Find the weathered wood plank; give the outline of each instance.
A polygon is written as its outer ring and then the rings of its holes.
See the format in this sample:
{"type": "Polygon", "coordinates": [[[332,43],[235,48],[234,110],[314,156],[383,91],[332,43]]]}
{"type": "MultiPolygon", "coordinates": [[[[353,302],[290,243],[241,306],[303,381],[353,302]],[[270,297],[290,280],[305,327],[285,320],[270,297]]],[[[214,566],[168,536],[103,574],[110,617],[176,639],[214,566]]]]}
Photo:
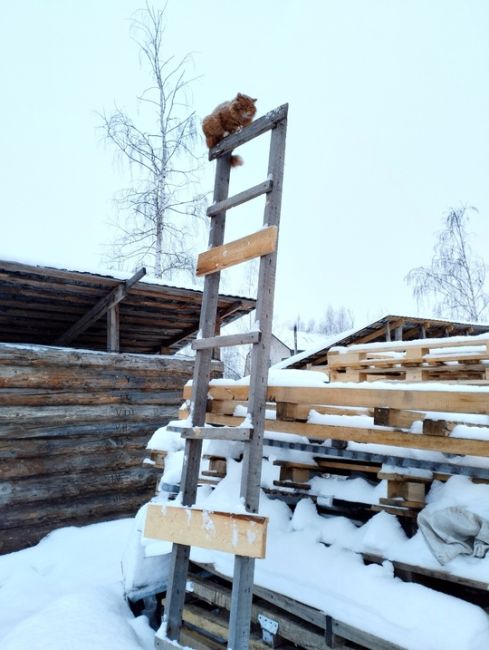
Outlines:
{"type": "Polygon", "coordinates": [[[50,501],[46,504],[38,504],[37,509],[31,510],[18,506],[14,509],[0,510],[0,522],[6,522],[0,533],[0,553],[8,553],[35,544],[43,537],[55,529],[73,525],[84,525],[98,521],[103,521],[125,517],[133,517],[141,505],[147,501],[152,489],[152,485],[146,484],[130,493],[116,494],[101,497],[95,496],[93,500],[71,500],[63,502],[50,501]],[[17,515],[17,519],[12,518],[17,515]]]}
{"type": "Polygon", "coordinates": [[[249,332],[231,335],[224,335],[202,339],[197,339],[192,342],[191,346],[193,350],[199,350],[218,347],[218,348],[242,345],[250,345],[259,342],[261,334],[259,331],[251,331],[249,332]]]}
{"type": "Polygon", "coordinates": [[[214,440],[245,441],[249,440],[251,431],[250,427],[242,427],[238,426],[234,427],[195,427],[170,425],[166,428],[171,431],[176,432],[181,434],[182,438],[198,440],[210,439],[214,440]]]}
{"type": "Polygon", "coordinates": [[[259,184],[241,192],[233,196],[212,205],[207,210],[207,216],[211,217],[234,207],[238,206],[263,194],[270,192],[273,186],[273,180],[267,180],[259,184]]]}
{"type": "MultiPolygon", "coordinates": [[[[190,547],[182,544],[173,544],[166,605],[164,616],[168,637],[173,640],[179,640],[182,611],[185,598],[185,588],[187,577],[190,547]]],[[[192,398],[192,426],[201,426],[205,424],[205,416],[207,401],[207,388],[210,375],[212,349],[197,351],[194,368],[192,398]]],[[[186,440],[182,473],[182,502],[185,507],[195,502],[202,449],[202,440],[186,440]]],[[[220,272],[205,276],[204,291],[199,324],[199,328],[203,339],[215,336],[216,317],[218,311],[220,272]]],[[[215,204],[228,198],[230,176],[230,154],[218,158],[217,163],[213,199],[215,204]]],[[[223,212],[214,216],[210,223],[209,247],[221,246],[224,241],[225,213],[223,212]]]]}
{"type": "Polygon", "coordinates": [[[266,546],[267,518],[255,515],[217,512],[195,509],[148,504],[144,534],[147,538],[165,540],[188,546],[195,546],[233,553],[248,557],[261,558],[265,557],[266,546]]]}
{"type": "Polygon", "coordinates": [[[142,485],[146,485],[148,480],[152,482],[153,478],[144,467],[138,465],[134,467],[128,467],[118,470],[107,469],[103,471],[91,472],[92,471],[73,472],[67,480],[67,475],[46,476],[41,480],[39,476],[12,480],[4,482],[4,491],[2,495],[2,506],[18,506],[28,501],[32,503],[42,501],[58,499],[66,499],[83,495],[108,493],[113,492],[126,493],[137,489],[142,485]]]}
{"type": "Polygon", "coordinates": [[[232,134],[223,139],[214,147],[209,150],[209,160],[212,160],[232,151],[239,146],[276,127],[276,125],[287,117],[288,109],[288,104],[284,104],[252,122],[251,124],[240,131],[232,134]]]}
{"type": "Polygon", "coordinates": [[[221,271],[237,264],[251,260],[255,258],[273,253],[276,249],[278,234],[278,230],[276,226],[270,226],[250,235],[222,245],[214,247],[202,253],[198,256],[196,272],[196,276],[203,276],[221,271]]]}

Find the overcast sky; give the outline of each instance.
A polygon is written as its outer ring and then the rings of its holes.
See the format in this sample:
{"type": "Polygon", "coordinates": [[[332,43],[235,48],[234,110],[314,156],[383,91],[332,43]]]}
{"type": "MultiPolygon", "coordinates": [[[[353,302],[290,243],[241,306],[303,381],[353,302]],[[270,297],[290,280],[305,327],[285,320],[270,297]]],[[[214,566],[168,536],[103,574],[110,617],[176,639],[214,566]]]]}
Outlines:
{"type": "MultiPolygon", "coordinates": [[[[258,115],[288,101],[289,123],[278,271],[276,311],[281,318],[319,317],[328,304],[352,308],[357,326],[384,313],[430,314],[429,306],[419,311],[403,278],[411,267],[429,263],[436,234],[449,207],[470,203],[480,210],[471,220],[475,248],[484,256],[489,250],[489,38],[489,2],[472,0],[169,0],[167,11],[166,52],[180,56],[194,52],[193,104],[200,117],[239,91],[258,97],[258,115]]],[[[147,85],[147,75],[140,65],[137,47],[130,37],[130,20],[143,0],[3,0],[0,28],[0,59],[3,100],[0,105],[2,173],[2,220],[0,258],[79,268],[99,268],[112,235],[107,225],[115,215],[113,196],[124,184],[126,174],[102,140],[96,111],[111,110],[115,103],[135,112],[135,98],[147,85]]],[[[265,179],[267,137],[242,150],[245,166],[233,172],[232,192],[265,179]]],[[[257,202],[255,212],[230,213],[228,240],[260,227],[262,204],[257,202]]],[[[204,189],[212,189],[213,163],[206,163],[204,189]]]]}

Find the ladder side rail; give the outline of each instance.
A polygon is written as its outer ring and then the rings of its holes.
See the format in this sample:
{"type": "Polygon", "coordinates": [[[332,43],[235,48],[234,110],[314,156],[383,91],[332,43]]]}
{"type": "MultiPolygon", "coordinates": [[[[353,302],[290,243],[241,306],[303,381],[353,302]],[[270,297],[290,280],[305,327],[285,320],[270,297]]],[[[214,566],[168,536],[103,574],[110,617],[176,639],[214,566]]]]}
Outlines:
{"type": "MultiPolygon", "coordinates": [[[[241,495],[245,500],[247,512],[258,513],[261,480],[262,454],[272,326],[277,255],[276,251],[261,258],[258,286],[256,315],[261,333],[261,341],[253,346],[251,354],[251,366],[248,410],[252,420],[252,432],[250,444],[245,445],[242,473],[241,495]]],[[[252,557],[236,556],[235,560],[229,630],[228,648],[235,650],[247,650],[249,641],[255,561],[252,557]]],[[[287,122],[285,109],[285,115],[272,131],[271,137],[268,173],[273,180],[273,189],[267,197],[264,214],[264,226],[279,226],[281,206],[287,122]]]]}
{"type": "MultiPolygon", "coordinates": [[[[173,544],[167,595],[162,627],[169,639],[179,641],[190,551],[190,547],[179,544],[173,544]]],[[[205,349],[197,352],[194,366],[191,407],[191,419],[194,426],[204,426],[211,365],[212,349],[205,349]]],[[[181,481],[182,491],[182,505],[189,506],[195,502],[203,441],[199,439],[187,439],[185,445],[184,462],[181,481]]],[[[201,336],[206,337],[214,337],[219,293],[220,272],[205,277],[203,297],[200,319],[201,336]]],[[[214,190],[214,203],[227,198],[229,191],[230,169],[230,154],[218,158],[214,190]]],[[[209,247],[221,245],[224,240],[225,218],[226,213],[222,212],[211,220],[209,239],[209,247]]]]}

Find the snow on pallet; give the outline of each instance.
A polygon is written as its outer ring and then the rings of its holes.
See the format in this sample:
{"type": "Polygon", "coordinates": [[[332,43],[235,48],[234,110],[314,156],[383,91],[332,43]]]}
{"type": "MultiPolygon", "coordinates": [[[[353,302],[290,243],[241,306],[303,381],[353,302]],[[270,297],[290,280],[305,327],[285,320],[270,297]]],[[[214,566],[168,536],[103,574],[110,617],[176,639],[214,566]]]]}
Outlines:
{"type": "MultiPolygon", "coordinates": [[[[268,388],[264,445],[264,483],[265,515],[271,503],[283,502],[292,508],[292,529],[299,531],[318,526],[321,543],[335,551],[339,546],[361,558],[362,566],[390,564],[393,575],[420,588],[425,584],[440,595],[451,594],[455,601],[489,606],[489,568],[486,561],[476,567],[464,563],[445,569],[425,556],[417,557],[421,533],[416,531],[417,513],[424,511],[431,486],[436,480],[439,494],[464,494],[470,484],[475,489],[487,490],[486,485],[474,485],[466,476],[486,484],[489,480],[489,388],[482,386],[435,384],[360,384],[356,386],[326,383],[320,373],[282,371],[271,375],[268,388]],[[363,540],[378,540],[377,550],[363,540]],[[402,520],[405,533],[392,522],[402,520]],[[353,487],[360,484],[363,495],[353,487]]],[[[240,468],[241,442],[211,440],[205,447],[199,482],[209,499],[229,494],[240,468]]],[[[248,386],[245,381],[233,382],[221,380],[211,382],[205,422],[215,428],[242,425],[247,413],[248,386]]],[[[192,592],[187,597],[182,638],[192,647],[224,647],[226,614],[221,611],[219,627],[206,599],[192,592]]],[[[259,583],[278,599],[287,598],[282,582],[315,578],[291,572],[287,562],[280,569],[280,582],[269,583],[269,566],[277,569],[277,544],[283,544],[282,552],[295,558],[299,548],[288,547],[289,533],[275,534],[272,529],[271,543],[259,583]]],[[[167,434],[172,436],[169,446],[154,444],[166,466],[160,487],[168,498],[180,489],[171,479],[179,474],[175,469],[176,456],[181,448],[170,428],[167,434]]],[[[373,646],[357,638],[359,647],[424,647],[411,640],[404,646],[399,633],[356,624],[360,620],[349,615],[338,621],[366,633],[379,632],[373,646]]],[[[349,647],[351,638],[338,632],[335,645],[307,645],[305,635],[298,647],[349,647]]],[[[222,560],[211,553],[206,562],[217,562],[203,580],[205,585],[213,581],[222,560]]],[[[326,595],[327,604],[321,604],[323,618],[339,614],[326,595]]],[[[297,641],[285,636],[277,641],[284,648],[297,641]]],[[[446,631],[433,633],[444,647],[452,647],[436,635],[452,635],[446,631]]],[[[261,647],[262,639],[251,636],[250,647],[261,647]]],[[[297,607],[305,606],[300,587],[296,600],[297,607]]],[[[302,551],[306,556],[313,551],[308,541],[302,551]]],[[[344,585],[341,598],[353,596],[344,585]]],[[[296,622],[290,611],[280,614],[296,622]]],[[[312,630],[324,639],[324,630],[312,630]]],[[[476,627],[468,623],[468,634],[476,627]]],[[[184,419],[188,416],[183,408],[180,415],[184,419]]]]}
{"type": "Polygon", "coordinates": [[[346,381],[350,382],[395,380],[416,381],[459,381],[483,384],[489,381],[489,336],[483,335],[472,337],[457,337],[442,339],[425,339],[407,342],[402,341],[385,344],[355,345],[346,348],[334,347],[328,353],[328,370],[331,381],[346,381]]]}

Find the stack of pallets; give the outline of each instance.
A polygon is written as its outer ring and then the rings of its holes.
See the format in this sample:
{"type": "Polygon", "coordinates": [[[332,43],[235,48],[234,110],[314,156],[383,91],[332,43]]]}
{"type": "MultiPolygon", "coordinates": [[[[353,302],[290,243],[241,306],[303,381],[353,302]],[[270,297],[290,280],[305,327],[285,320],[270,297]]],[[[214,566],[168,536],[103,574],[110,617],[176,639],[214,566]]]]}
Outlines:
{"type": "Polygon", "coordinates": [[[328,370],[331,381],[354,382],[388,380],[402,380],[410,382],[429,381],[452,381],[481,384],[489,383],[489,335],[473,337],[456,337],[444,339],[426,339],[408,342],[394,342],[386,344],[374,344],[344,348],[332,348],[328,354],[328,370]]]}

